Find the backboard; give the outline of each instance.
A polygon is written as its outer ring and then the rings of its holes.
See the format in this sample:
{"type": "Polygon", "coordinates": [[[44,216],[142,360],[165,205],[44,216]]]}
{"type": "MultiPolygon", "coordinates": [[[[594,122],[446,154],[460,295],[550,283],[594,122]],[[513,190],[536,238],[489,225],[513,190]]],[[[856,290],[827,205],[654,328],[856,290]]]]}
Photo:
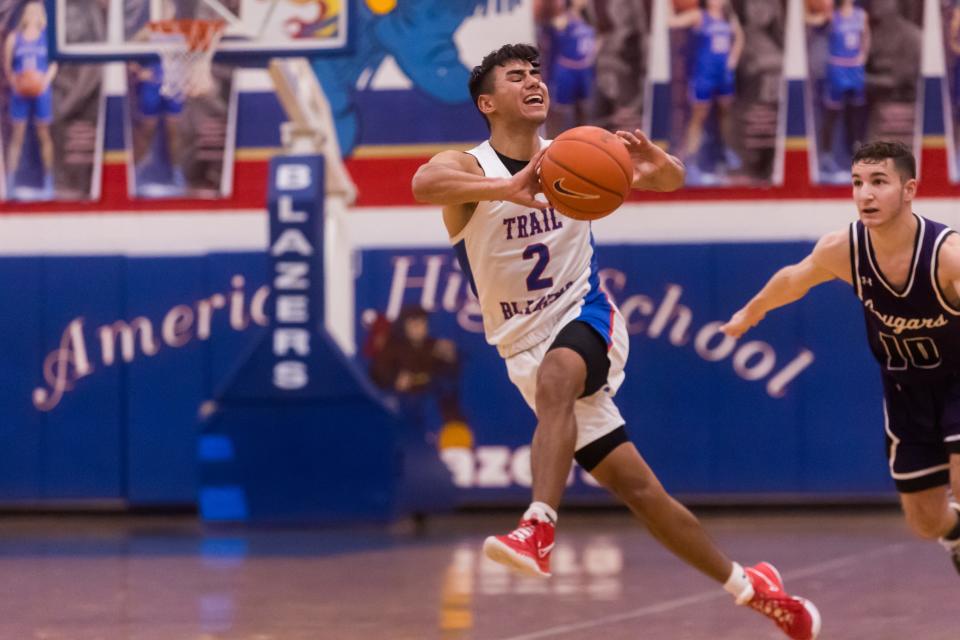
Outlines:
{"type": "Polygon", "coordinates": [[[312,55],[343,49],[347,43],[349,0],[46,0],[49,18],[51,56],[57,59],[88,62],[131,59],[157,52],[156,42],[151,42],[146,27],[150,21],[168,19],[194,19],[223,20],[227,25],[217,50],[217,57],[221,59],[242,58],[266,59],[271,57],[312,55]]]}

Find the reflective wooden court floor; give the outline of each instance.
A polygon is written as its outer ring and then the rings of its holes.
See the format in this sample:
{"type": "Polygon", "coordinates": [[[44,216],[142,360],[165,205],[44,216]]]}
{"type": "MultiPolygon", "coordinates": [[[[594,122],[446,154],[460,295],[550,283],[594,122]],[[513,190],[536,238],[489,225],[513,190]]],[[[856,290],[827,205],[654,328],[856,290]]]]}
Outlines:
{"type": "MultiPolygon", "coordinates": [[[[423,532],[402,524],[389,529],[365,528],[330,530],[208,528],[189,517],[43,517],[3,516],[0,520],[0,637],[4,640],[214,640],[372,639],[513,640],[596,638],[604,640],[772,640],[783,637],[767,619],[734,604],[720,588],[674,559],[626,515],[605,511],[562,513],[554,562],[554,578],[547,580],[514,577],[480,557],[480,546],[486,534],[506,532],[516,522],[513,514],[485,514],[431,519],[423,532]]],[[[767,558],[780,568],[789,590],[815,600],[824,616],[823,640],[960,640],[960,579],[939,546],[911,539],[895,509],[864,511],[707,512],[701,516],[712,535],[733,558],[748,564],[767,558]]]]}

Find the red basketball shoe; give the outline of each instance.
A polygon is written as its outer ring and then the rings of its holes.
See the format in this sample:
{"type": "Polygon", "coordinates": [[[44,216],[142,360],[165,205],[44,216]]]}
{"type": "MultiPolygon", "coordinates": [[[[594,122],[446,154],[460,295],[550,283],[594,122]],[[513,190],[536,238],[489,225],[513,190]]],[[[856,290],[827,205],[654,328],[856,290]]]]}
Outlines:
{"type": "Polygon", "coordinates": [[[764,561],[745,570],[752,584],[754,592],[751,598],[744,603],[769,618],[792,640],[814,640],[819,634],[821,623],[819,611],[811,602],[803,598],[791,596],[785,592],[782,578],[774,566],[764,561]]]}
{"type": "Polygon", "coordinates": [[[489,558],[526,575],[545,577],[550,577],[550,555],[554,546],[555,525],[551,523],[532,520],[521,520],[517,528],[507,535],[487,537],[483,546],[484,552],[489,558]]]}

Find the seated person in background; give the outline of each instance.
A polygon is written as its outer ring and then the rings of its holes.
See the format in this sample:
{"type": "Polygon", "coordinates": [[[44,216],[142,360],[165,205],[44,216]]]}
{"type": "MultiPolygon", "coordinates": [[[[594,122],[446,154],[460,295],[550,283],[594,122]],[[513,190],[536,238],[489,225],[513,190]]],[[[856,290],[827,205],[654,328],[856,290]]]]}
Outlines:
{"type": "Polygon", "coordinates": [[[459,393],[460,364],[456,346],[451,340],[429,336],[428,313],[419,305],[411,305],[403,308],[395,322],[386,331],[382,323],[375,322],[372,330],[370,374],[376,386],[414,401],[402,403],[419,414],[418,402],[429,394],[435,394],[442,420],[446,423],[452,421],[463,421],[459,393]]]}

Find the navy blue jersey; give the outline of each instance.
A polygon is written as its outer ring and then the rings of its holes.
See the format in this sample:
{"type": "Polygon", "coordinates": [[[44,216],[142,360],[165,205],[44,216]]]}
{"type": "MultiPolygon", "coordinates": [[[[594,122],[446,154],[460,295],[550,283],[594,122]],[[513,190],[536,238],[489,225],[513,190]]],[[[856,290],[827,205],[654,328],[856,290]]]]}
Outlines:
{"type": "Polygon", "coordinates": [[[907,384],[921,383],[960,372],[960,309],[951,306],[936,280],[937,264],[940,247],[952,230],[942,224],[917,216],[919,225],[908,280],[902,291],[897,291],[884,277],[878,266],[869,235],[860,221],[850,224],[850,247],[854,288],[864,307],[868,342],[883,371],[897,381],[907,384]]]}

